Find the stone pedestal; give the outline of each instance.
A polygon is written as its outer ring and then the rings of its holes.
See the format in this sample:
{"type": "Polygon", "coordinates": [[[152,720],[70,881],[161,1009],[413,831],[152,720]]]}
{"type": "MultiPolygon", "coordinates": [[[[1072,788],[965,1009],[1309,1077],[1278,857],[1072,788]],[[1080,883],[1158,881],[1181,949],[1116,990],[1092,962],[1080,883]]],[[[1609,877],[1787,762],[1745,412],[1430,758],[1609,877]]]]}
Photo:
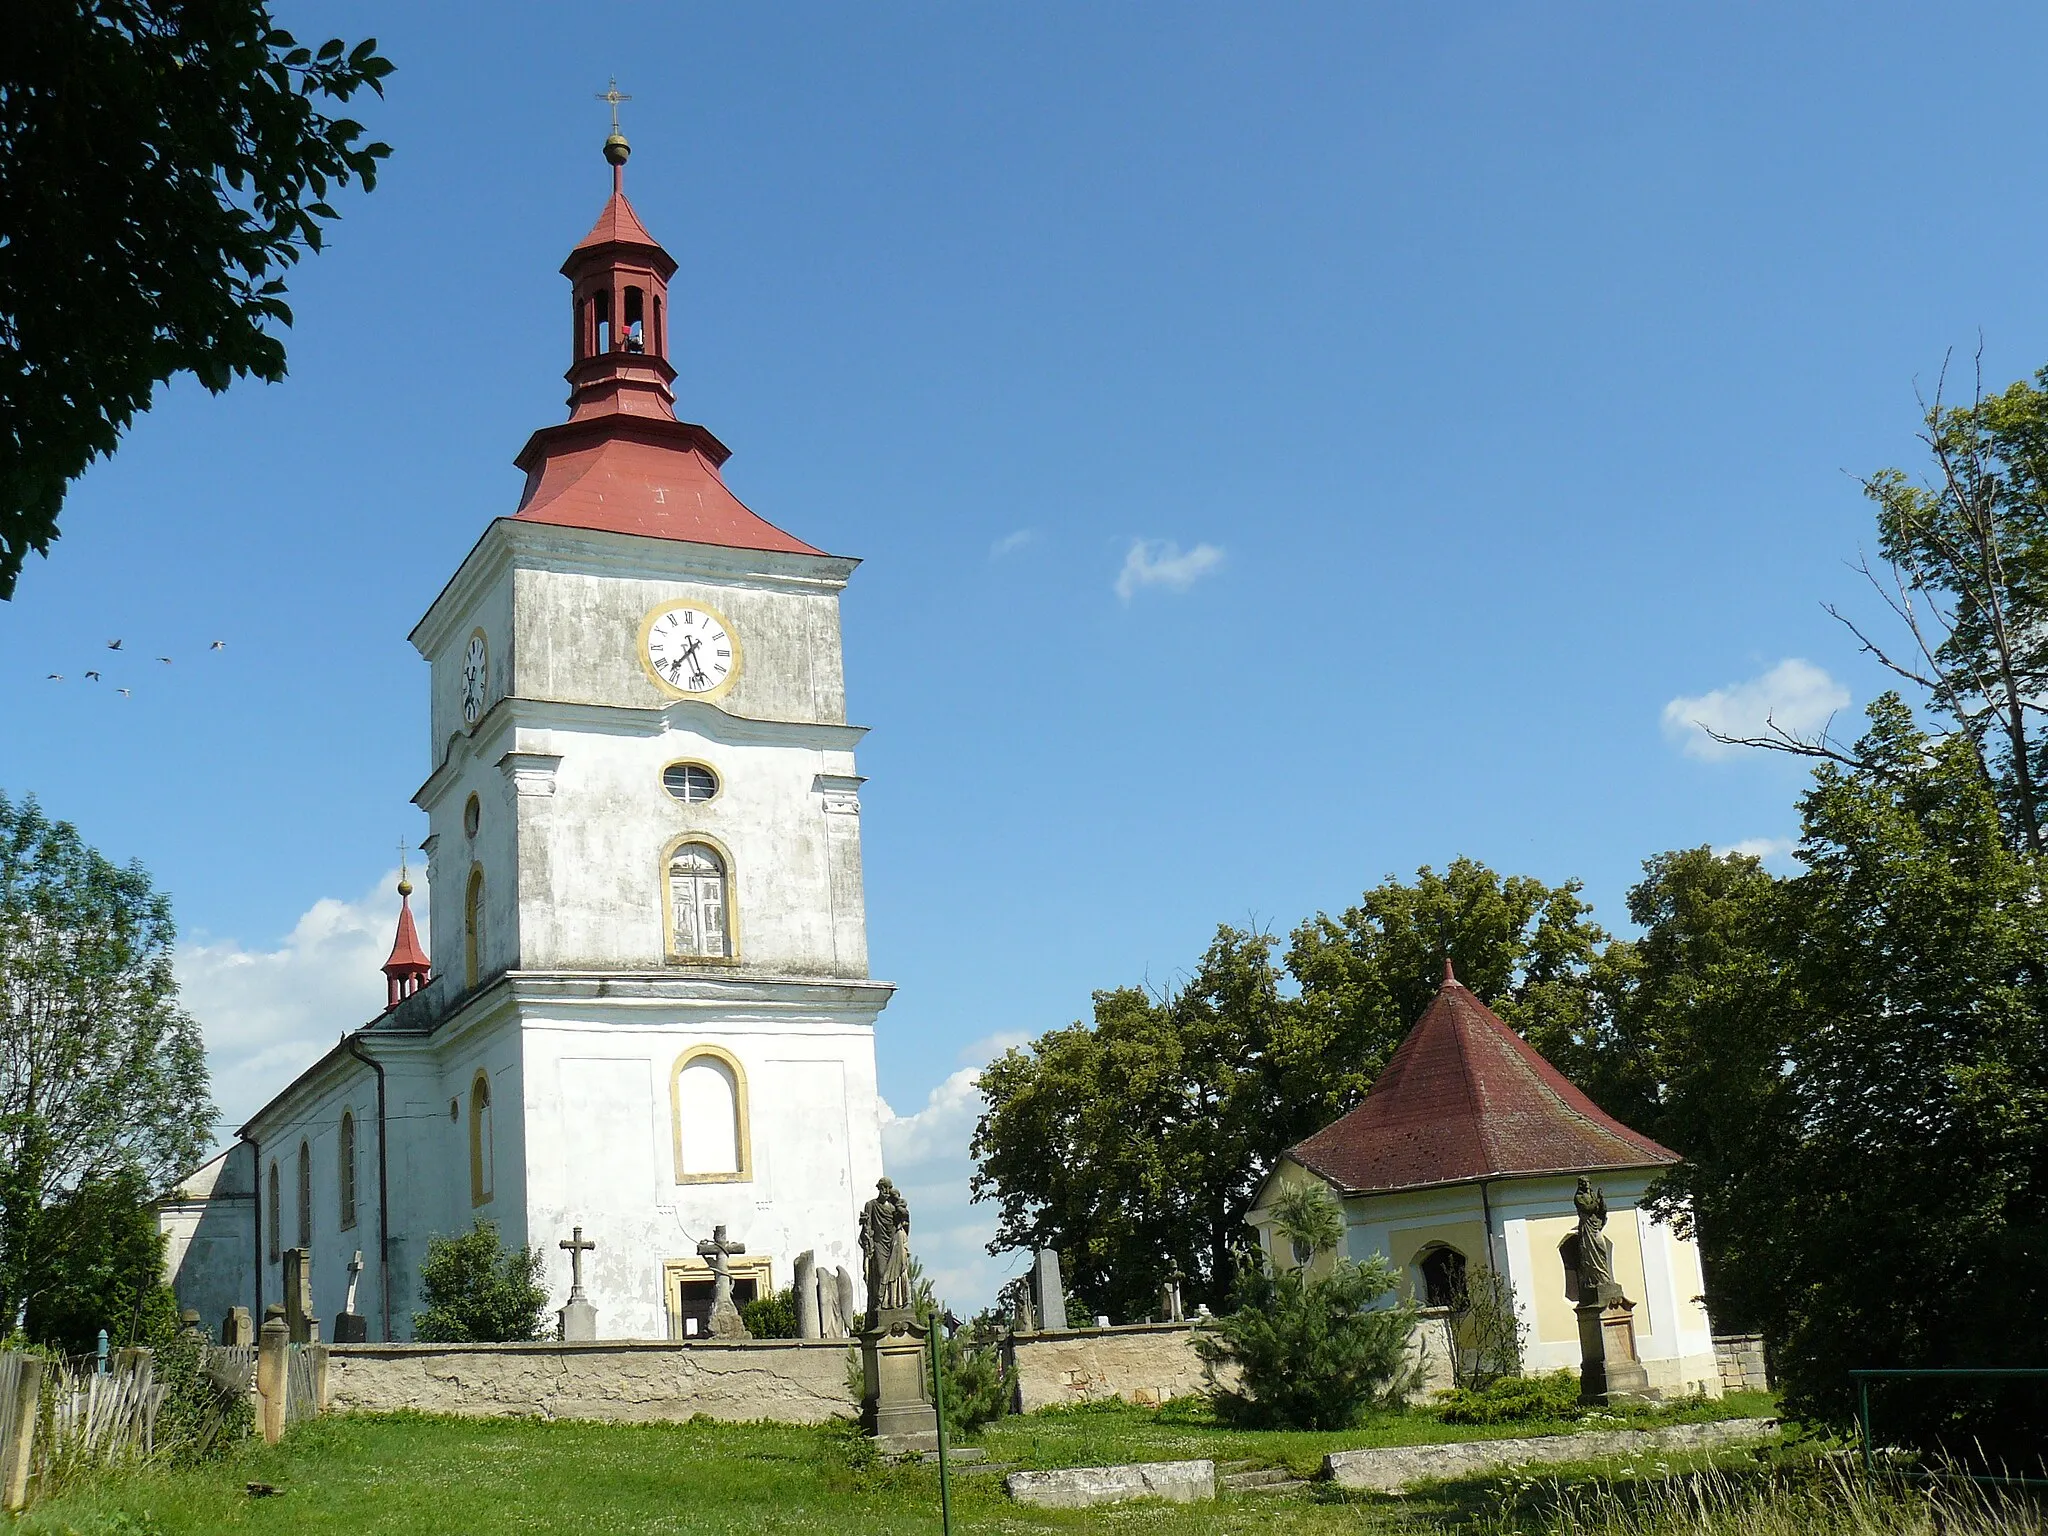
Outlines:
{"type": "Polygon", "coordinates": [[[332,1342],[339,1344],[366,1343],[368,1339],[367,1319],[358,1314],[345,1311],[336,1315],[334,1322],[332,1342]]]}
{"type": "Polygon", "coordinates": [[[931,1399],[927,1331],[910,1322],[897,1322],[893,1332],[874,1327],[861,1333],[865,1381],[862,1423],[885,1453],[931,1452],[938,1448],[937,1415],[931,1399]]]}
{"type": "Polygon", "coordinates": [[[574,1293],[558,1314],[562,1341],[581,1342],[593,1341],[597,1338],[596,1309],[583,1294],[574,1293]]]}
{"type": "Polygon", "coordinates": [[[290,1342],[302,1344],[310,1342],[314,1336],[315,1321],[312,1315],[310,1250],[305,1248],[285,1249],[282,1256],[284,1318],[289,1332],[290,1342]]]}
{"type": "Polygon", "coordinates": [[[1030,1275],[1031,1298],[1040,1329],[1059,1330],[1067,1327],[1066,1304],[1058,1255],[1055,1250],[1043,1249],[1037,1252],[1030,1275]]]}
{"type": "Polygon", "coordinates": [[[1590,1404],[1648,1398],[1648,1377],[1636,1351],[1632,1316],[1634,1307],[1615,1284],[1602,1285],[1597,1296],[1581,1300],[1576,1309],[1582,1356],[1580,1401],[1590,1404]]]}
{"type": "Polygon", "coordinates": [[[824,1337],[814,1251],[806,1250],[797,1255],[794,1264],[793,1288],[797,1313],[797,1333],[799,1338],[812,1339],[824,1337]]]}

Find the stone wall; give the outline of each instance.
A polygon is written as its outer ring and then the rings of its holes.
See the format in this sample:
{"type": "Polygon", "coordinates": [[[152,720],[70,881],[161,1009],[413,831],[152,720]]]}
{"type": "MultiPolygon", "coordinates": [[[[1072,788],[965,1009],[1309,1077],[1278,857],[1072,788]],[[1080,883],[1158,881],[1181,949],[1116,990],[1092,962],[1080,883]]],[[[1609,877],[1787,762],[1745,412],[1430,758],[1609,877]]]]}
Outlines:
{"type": "MultiPolygon", "coordinates": [[[[1191,1348],[1196,1325],[1145,1323],[1097,1329],[1051,1331],[1015,1336],[1006,1346],[1006,1369],[1013,1383],[1013,1406],[1021,1413],[1058,1405],[1115,1399],[1146,1406],[1207,1391],[1212,1385],[1207,1368],[1191,1348]]],[[[1409,1343],[1410,1357],[1422,1365],[1422,1383],[1416,1395],[1423,1400],[1452,1386],[1447,1313],[1442,1309],[1422,1309],[1409,1343]]],[[[1235,1371],[1225,1367],[1217,1376],[1226,1385],[1235,1385],[1235,1371]]]]}
{"type": "Polygon", "coordinates": [[[858,1415],[858,1395],[848,1390],[849,1340],[760,1340],[739,1342],[602,1341],[593,1343],[331,1345],[327,1397],[329,1410],[379,1412],[409,1409],[438,1414],[578,1419],[628,1423],[685,1420],[700,1413],[717,1420],[812,1423],[858,1415]]]}
{"type": "Polygon", "coordinates": [[[1762,1335],[1715,1336],[1713,1343],[1723,1392],[1770,1390],[1770,1382],[1762,1335]]]}

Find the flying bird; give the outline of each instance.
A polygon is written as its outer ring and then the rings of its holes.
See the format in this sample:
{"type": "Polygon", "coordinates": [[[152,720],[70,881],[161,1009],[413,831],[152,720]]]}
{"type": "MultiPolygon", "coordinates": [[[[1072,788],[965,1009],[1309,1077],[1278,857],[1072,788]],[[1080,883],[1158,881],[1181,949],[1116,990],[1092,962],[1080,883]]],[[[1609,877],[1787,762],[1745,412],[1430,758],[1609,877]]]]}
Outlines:
{"type": "Polygon", "coordinates": [[[96,681],[101,680],[101,672],[94,670],[89,670],[84,673],[85,679],[96,681]]]}
{"type": "Polygon", "coordinates": [[[48,675],[47,680],[61,681],[64,680],[61,674],[52,673],[48,675]]]}
{"type": "Polygon", "coordinates": [[[225,647],[225,641],[221,640],[215,640],[209,645],[209,650],[214,651],[224,651],[225,647]]]}
{"type": "Polygon", "coordinates": [[[117,690],[117,691],[120,696],[125,698],[130,696],[130,690],[126,688],[122,688],[117,690]]]}
{"type": "Polygon", "coordinates": [[[165,664],[172,664],[172,659],[167,656],[160,656],[155,659],[165,664]]]}
{"type": "Polygon", "coordinates": [[[107,648],[111,650],[119,650],[123,648],[123,640],[118,638],[108,642],[107,648]]]}

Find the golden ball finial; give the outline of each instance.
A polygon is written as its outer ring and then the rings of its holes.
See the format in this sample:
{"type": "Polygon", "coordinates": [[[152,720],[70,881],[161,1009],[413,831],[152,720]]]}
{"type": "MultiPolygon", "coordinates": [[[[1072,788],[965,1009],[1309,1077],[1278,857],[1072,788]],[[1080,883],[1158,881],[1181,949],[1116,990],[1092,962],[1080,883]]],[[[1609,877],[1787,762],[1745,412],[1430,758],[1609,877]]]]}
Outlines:
{"type": "Polygon", "coordinates": [[[624,135],[615,129],[604,142],[604,155],[608,162],[615,166],[624,166],[630,155],[630,145],[624,135]]]}
{"type": "Polygon", "coordinates": [[[398,893],[403,897],[409,897],[414,888],[409,879],[402,876],[397,886],[398,893]]]}

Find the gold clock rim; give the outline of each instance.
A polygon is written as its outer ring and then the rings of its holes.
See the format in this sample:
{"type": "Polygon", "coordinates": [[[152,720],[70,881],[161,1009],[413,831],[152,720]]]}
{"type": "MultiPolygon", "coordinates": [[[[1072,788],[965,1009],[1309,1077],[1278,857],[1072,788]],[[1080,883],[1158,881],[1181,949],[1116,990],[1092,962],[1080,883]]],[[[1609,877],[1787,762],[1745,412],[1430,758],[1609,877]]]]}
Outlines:
{"type": "Polygon", "coordinates": [[[744,650],[737,628],[723,611],[710,603],[694,598],[676,598],[662,601],[647,611],[640,624],[636,656],[643,671],[665,697],[711,702],[722,698],[736,683],[744,667],[744,650]],[[732,665],[724,679],[713,688],[698,692],[678,688],[660,675],[653,665],[649,650],[649,642],[654,623],[663,614],[683,608],[695,609],[715,619],[731,641],[733,652],[732,665]]]}

